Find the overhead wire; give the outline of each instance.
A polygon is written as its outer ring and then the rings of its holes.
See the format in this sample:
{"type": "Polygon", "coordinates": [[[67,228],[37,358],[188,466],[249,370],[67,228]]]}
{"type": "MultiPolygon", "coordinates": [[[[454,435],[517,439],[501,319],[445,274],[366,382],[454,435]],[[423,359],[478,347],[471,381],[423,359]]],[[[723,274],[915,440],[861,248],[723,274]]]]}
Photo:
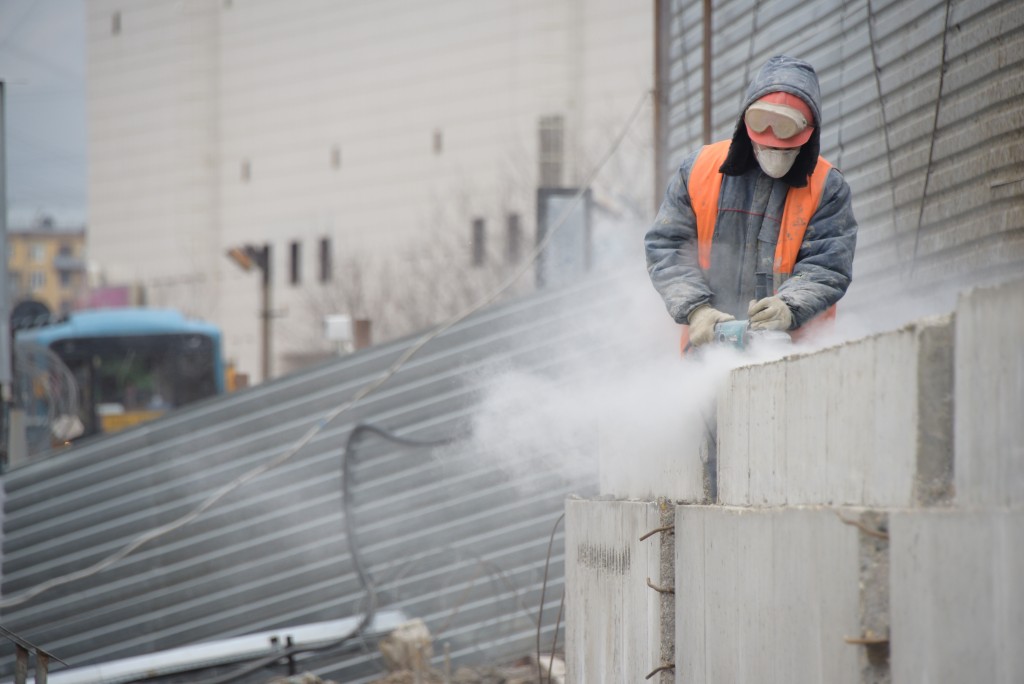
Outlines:
{"type": "Polygon", "coordinates": [[[51,589],[93,576],[112,566],[146,544],[188,525],[231,493],[253,480],[290,460],[318,434],[339,416],[346,412],[389,380],[414,356],[427,344],[474,313],[491,304],[522,277],[532,266],[565,224],[594,180],[622,144],[651,95],[651,90],[642,93],[618,135],[558,216],[555,222],[520,265],[492,291],[480,300],[419,337],[383,372],[360,389],[349,399],[329,411],[317,421],[288,449],[276,457],[246,472],[218,489],[194,508],[178,518],[139,535],[123,547],[84,569],[53,578],[16,596],[0,601],[0,610],[11,608],[25,603],[51,589]]]}
{"type": "Polygon", "coordinates": [[[889,138],[889,121],[886,114],[886,98],[882,91],[882,69],[879,65],[878,49],[874,35],[874,19],[876,15],[871,4],[871,0],[867,0],[867,42],[871,56],[871,71],[874,75],[874,88],[879,92],[879,113],[882,118],[882,138],[886,146],[886,165],[889,171],[889,193],[892,204],[893,238],[896,242],[896,249],[899,250],[899,241],[897,235],[899,226],[896,217],[896,176],[893,170],[893,161],[892,144],[889,138]]]}
{"type": "Polygon", "coordinates": [[[938,87],[935,101],[924,183],[918,210],[910,272],[912,278],[916,269],[924,208],[926,203],[933,166],[933,158],[944,83],[944,78],[947,66],[946,62],[947,54],[947,40],[949,32],[949,21],[951,0],[946,0],[939,68],[938,87]]]}

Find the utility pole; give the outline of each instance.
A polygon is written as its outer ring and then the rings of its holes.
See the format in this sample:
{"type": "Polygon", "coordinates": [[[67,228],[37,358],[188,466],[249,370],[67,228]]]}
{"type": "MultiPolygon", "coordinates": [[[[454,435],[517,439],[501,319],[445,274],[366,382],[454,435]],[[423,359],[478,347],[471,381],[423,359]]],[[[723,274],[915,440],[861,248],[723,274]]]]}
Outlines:
{"type": "Polygon", "coordinates": [[[712,45],[712,0],[703,0],[703,31],[702,98],[703,102],[702,131],[704,145],[710,144],[712,136],[712,80],[713,76],[712,65],[713,54],[712,45]]]}
{"type": "Polygon", "coordinates": [[[670,0],[653,0],[654,27],[653,122],[654,167],[653,202],[653,210],[655,215],[659,210],[668,180],[668,164],[666,160],[668,144],[668,77],[671,70],[669,60],[671,39],[670,30],[670,0]]]}
{"type": "Polygon", "coordinates": [[[260,266],[262,279],[261,290],[261,365],[262,382],[267,382],[271,376],[271,317],[272,319],[270,284],[270,244],[263,244],[256,262],[260,266]]]}
{"type": "Polygon", "coordinates": [[[4,461],[10,457],[9,449],[12,435],[10,422],[12,397],[12,378],[9,281],[8,270],[6,177],[5,84],[0,79],[0,397],[2,428],[3,442],[2,446],[4,461]]]}

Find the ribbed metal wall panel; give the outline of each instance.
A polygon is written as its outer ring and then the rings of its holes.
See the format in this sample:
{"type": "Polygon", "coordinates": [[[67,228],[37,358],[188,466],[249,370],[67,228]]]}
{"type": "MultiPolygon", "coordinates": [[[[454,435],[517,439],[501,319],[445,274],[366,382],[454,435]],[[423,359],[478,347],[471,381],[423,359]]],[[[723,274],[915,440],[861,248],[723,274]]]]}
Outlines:
{"type": "MultiPolygon", "coordinates": [[[[595,360],[602,358],[607,331],[592,330],[593,310],[613,310],[620,294],[612,277],[480,312],[428,344],[387,383],[323,430],[293,458],[234,492],[194,522],[147,545],[105,571],[55,589],[2,613],[2,624],[76,665],[101,662],[220,637],[360,614],[365,599],[345,543],[340,496],[340,453],[351,428],[364,420],[414,439],[432,439],[464,431],[490,368],[516,368],[551,374],[586,348],[595,360]]],[[[286,451],[312,426],[384,371],[411,343],[405,340],[357,353],[315,369],[229,396],[204,402],[138,428],[82,444],[5,473],[3,594],[8,599],[49,579],[90,566],[143,533],[177,519],[236,477],[286,451]]],[[[450,642],[453,662],[481,661],[532,652],[549,533],[569,492],[590,493],[593,483],[566,482],[542,464],[519,464],[514,476],[498,471],[493,458],[440,458],[435,450],[395,446],[372,435],[364,437],[351,479],[358,541],[379,589],[381,605],[424,619],[441,643],[450,642]]],[[[311,659],[305,665],[349,683],[380,669],[372,644],[365,655],[311,659]]],[[[544,642],[550,645],[563,582],[562,535],[558,533],[545,599],[544,642]]],[[[7,648],[0,672],[9,675],[13,664],[7,648]]]]}
{"type": "MultiPolygon", "coordinates": [[[[746,86],[766,58],[781,53],[809,60],[819,73],[823,98],[822,154],[843,171],[853,191],[855,211],[860,227],[854,282],[844,306],[864,306],[881,293],[893,290],[926,291],[940,284],[961,285],[998,279],[1024,270],[1024,12],[1015,0],[756,0],[716,0],[713,4],[712,139],[731,137],[746,86]]],[[[661,55],[667,104],[669,173],[673,172],[684,155],[702,143],[702,3],[671,0],[669,38],[661,55]]]]}

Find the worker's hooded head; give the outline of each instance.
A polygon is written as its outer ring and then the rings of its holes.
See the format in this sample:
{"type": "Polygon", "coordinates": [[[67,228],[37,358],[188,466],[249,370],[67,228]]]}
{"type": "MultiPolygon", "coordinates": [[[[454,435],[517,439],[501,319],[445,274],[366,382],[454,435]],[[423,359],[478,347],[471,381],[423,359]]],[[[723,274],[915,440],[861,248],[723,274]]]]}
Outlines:
{"type": "MultiPolygon", "coordinates": [[[[820,129],[821,115],[819,82],[813,67],[807,62],[786,56],[774,56],[765,63],[748,87],[727,158],[720,169],[723,174],[736,176],[742,175],[759,164],[750,135],[760,138],[764,149],[777,147],[797,149],[793,142],[800,144],[791,167],[778,177],[793,187],[805,187],[816,165],[820,148],[820,129]],[[773,119],[783,122],[794,111],[810,117],[807,126],[792,137],[778,135],[786,132],[782,126],[772,127],[773,119]]],[[[776,154],[781,164],[787,152],[769,152],[761,163],[763,167],[772,163],[769,155],[776,154]]],[[[795,117],[798,130],[800,117],[795,117]]]]}

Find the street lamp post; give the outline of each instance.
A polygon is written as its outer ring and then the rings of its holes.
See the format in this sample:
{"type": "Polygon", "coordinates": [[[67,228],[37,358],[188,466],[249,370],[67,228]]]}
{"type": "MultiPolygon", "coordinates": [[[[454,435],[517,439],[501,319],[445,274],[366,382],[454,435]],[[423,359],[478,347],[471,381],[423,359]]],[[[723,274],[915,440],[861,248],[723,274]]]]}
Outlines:
{"type": "Polygon", "coordinates": [[[17,412],[13,406],[13,381],[10,318],[10,300],[8,268],[6,178],[5,92],[4,81],[0,79],[0,437],[0,460],[4,464],[11,463],[21,455],[17,446],[22,443],[17,437],[18,428],[11,423],[20,423],[17,412]]]}
{"type": "Polygon", "coordinates": [[[261,307],[260,311],[261,327],[261,371],[262,381],[270,380],[271,372],[270,350],[271,344],[271,322],[272,314],[271,310],[270,275],[270,244],[265,244],[258,246],[247,244],[240,247],[231,248],[227,250],[227,256],[246,272],[251,271],[254,267],[261,271],[261,307]]]}

